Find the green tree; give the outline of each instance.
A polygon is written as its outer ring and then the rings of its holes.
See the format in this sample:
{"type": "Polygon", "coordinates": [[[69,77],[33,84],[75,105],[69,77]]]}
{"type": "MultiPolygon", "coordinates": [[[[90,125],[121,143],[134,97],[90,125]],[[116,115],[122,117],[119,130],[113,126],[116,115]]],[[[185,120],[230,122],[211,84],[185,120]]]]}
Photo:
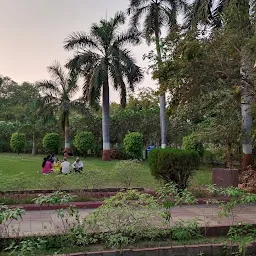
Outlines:
{"type": "Polygon", "coordinates": [[[38,82],[37,84],[40,89],[42,93],[44,102],[53,109],[60,111],[61,115],[61,126],[64,132],[65,142],[65,151],[68,152],[70,151],[70,126],[69,122],[70,110],[72,108],[77,108],[78,104],[79,104],[79,100],[72,100],[72,98],[77,92],[79,88],[77,81],[78,79],[78,74],[73,71],[69,71],[67,75],[58,62],[53,65],[48,67],[48,70],[53,80],[46,80],[38,82]]]}
{"type": "Polygon", "coordinates": [[[165,62],[159,73],[154,75],[161,75],[172,96],[169,103],[170,108],[168,110],[172,120],[181,120],[187,130],[183,136],[194,132],[206,146],[212,148],[212,144],[217,148],[221,148],[227,151],[226,161],[229,167],[232,165],[231,160],[231,146],[237,151],[237,145],[241,139],[241,129],[239,123],[241,123],[241,114],[239,101],[240,93],[239,85],[240,81],[240,54],[234,47],[234,39],[231,34],[224,30],[219,29],[213,31],[210,37],[196,38],[193,33],[189,33],[184,37],[177,36],[175,44],[167,39],[165,47],[169,55],[169,60],[165,62]]]}
{"type": "Polygon", "coordinates": [[[10,144],[11,148],[16,152],[19,154],[25,146],[25,135],[17,132],[15,133],[13,133],[11,137],[10,144]]]}
{"type": "Polygon", "coordinates": [[[114,17],[108,20],[105,19],[101,20],[99,24],[93,24],[91,28],[90,34],[75,32],[66,39],[64,48],[67,50],[79,49],[79,53],[68,63],[68,67],[75,68],[85,77],[85,83],[84,92],[86,99],[90,100],[91,104],[99,100],[102,89],[102,126],[103,148],[102,160],[110,160],[111,156],[110,147],[110,117],[109,94],[109,84],[111,79],[116,90],[120,90],[121,98],[121,104],[124,108],[126,104],[126,83],[132,91],[136,83],[140,82],[143,76],[140,68],[135,63],[130,51],[126,48],[127,44],[131,44],[136,45],[140,42],[138,33],[133,30],[119,33],[120,28],[125,22],[125,15],[122,13],[117,13],[114,17]]]}
{"type": "MultiPolygon", "coordinates": [[[[162,58],[160,38],[162,28],[166,26],[169,30],[177,25],[177,18],[179,11],[185,9],[186,5],[184,1],[174,0],[130,0],[130,6],[129,4],[128,14],[132,15],[131,20],[131,27],[138,28],[139,20],[145,17],[143,27],[143,33],[148,43],[152,42],[153,37],[155,41],[156,50],[157,54],[157,64],[159,69],[162,64],[162,58]]],[[[166,129],[165,113],[166,103],[165,95],[161,80],[159,80],[161,94],[160,99],[160,115],[161,137],[161,144],[162,148],[165,148],[167,144],[166,129]]]]}
{"type": "Polygon", "coordinates": [[[203,157],[204,153],[204,147],[202,143],[197,136],[193,133],[184,137],[183,138],[182,148],[186,150],[193,150],[197,152],[201,156],[199,157],[203,157]]]}
{"type": "Polygon", "coordinates": [[[240,54],[240,68],[239,73],[241,77],[240,84],[241,101],[242,123],[243,140],[242,141],[243,156],[242,169],[244,170],[248,165],[252,164],[252,142],[251,138],[252,124],[251,106],[253,101],[253,87],[254,83],[253,74],[254,57],[253,54],[254,50],[253,43],[254,32],[255,10],[255,2],[247,0],[235,0],[231,1],[227,0],[223,0],[219,1],[215,0],[195,0],[190,7],[187,16],[187,27],[194,29],[196,29],[198,24],[203,22],[204,24],[216,26],[226,30],[232,36],[233,46],[240,54]]]}
{"type": "Polygon", "coordinates": [[[94,137],[92,132],[80,132],[75,136],[75,140],[74,144],[76,148],[77,148],[79,152],[85,155],[86,155],[88,151],[93,149],[94,143],[94,137]]]}

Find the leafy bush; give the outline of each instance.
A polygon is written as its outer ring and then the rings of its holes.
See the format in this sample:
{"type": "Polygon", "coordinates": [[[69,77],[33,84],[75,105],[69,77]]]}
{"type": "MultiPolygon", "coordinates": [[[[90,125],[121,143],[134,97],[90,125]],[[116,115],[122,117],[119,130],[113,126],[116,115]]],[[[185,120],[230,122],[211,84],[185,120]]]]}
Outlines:
{"type": "Polygon", "coordinates": [[[131,242],[135,238],[139,240],[147,237],[154,238],[159,235],[159,231],[155,232],[156,227],[162,226],[163,222],[162,213],[163,213],[161,208],[153,196],[146,194],[141,194],[133,189],[126,192],[120,192],[110,198],[105,200],[105,204],[93,211],[86,219],[87,225],[92,232],[104,232],[102,239],[108,246],[112,247],[117,246],[121,246],[127,242],[131,242]],[[110,234],[115,234],[115,236],[109,237],[110,234]],[[104,238],[104,233],[106,234],[104,238]]]}
{"type": "Polygon", "coordinates": [[[25,146],[25,135],[17,132],[15,133],[13,133],[11,137],[10,144],[11,148],[16,152],[19,154],[21,151],[25,146]]]}
{"type": "Polygon", "coordinates": [[[137,132],[133,132],[126,134],[126,135],[123,142],[126,153],[132,158],[135,159],[141,159],[142,155],[143,147],[143,136],[141,133],[137,132]]]}
{"type": "Polygon", "coordinates": [[[175,223],[171,230],[172,235],[172,239],[177,240],[188,240],[197,238],[201,237],[201,235],[198,221],[200,220],[196,218],[197,219],[194,219],[186,221],[181,219],[175,223]]]}
{"type": "Polygon", "coordinates": [[[192,150],[198,152],[198,154],[201,156],[199,157],[203,157],[204,153],[204,147],[202,143],[200,142],[195,134],[190,134],[190,135],[183,137],[182,148],[186,150],[192,150]]]}
{"type": "Polygon", "coordinates": [[[130,187],[132,182],[136,176],[136,172],[140,171],[141,165],[138,160],[124,160],[116,163],[115,170],[119,180],[120,180],[121,184],[128,188],[130,187]]]}
{"type": "Polygon", "coordinates": [[[155,149],[150,152],[149,157],[149,165],[152,175],[156,178],[162,180],[167,183],[174,182],[179,189],[184,189],[188,186],[189,180],[192,175],[194,170],[197,169],[200,163],[200,158],[198,153],[194,151],[180,150],[182,149],[165,148],[167,149],[155,149]]]}
{"type": "Polygon", "coordinates": [[[93,136],[92,132],[80,132],[76,134],[74,143],[76,148],[77,148],[79,152],[85,155],[86,155],[88,151],[93,149],[94,143],[94,134],[93,136]]]}
{"type": "Polygon", "coordinates": [[[10,149],[10,141],[12,133],[13,133],[18,130],[19,124],[19,123],[15,122],[17,123],[8,122],[4,121],[0,121],[0,139],[1,137],[0,144],[0,152],[8,152],[10,149]]]}
{"type": "Polygon", "coordinates": [[[49,153],[58,153],[58,151],[60,147],[60,139],[59,134],[55,133],[48,133],[44,136],[43,141],[43,146],[46,152],[49,153]]]}
{"type": "Polygon", "coordinates": [[[122,144],[118,144],[117,146],[113,146],[113,149],[111,151],[111,159],[114,160],[125,160],[129,159],[129,157],[127,153],[126,153],[124,148],[122,144]]]}

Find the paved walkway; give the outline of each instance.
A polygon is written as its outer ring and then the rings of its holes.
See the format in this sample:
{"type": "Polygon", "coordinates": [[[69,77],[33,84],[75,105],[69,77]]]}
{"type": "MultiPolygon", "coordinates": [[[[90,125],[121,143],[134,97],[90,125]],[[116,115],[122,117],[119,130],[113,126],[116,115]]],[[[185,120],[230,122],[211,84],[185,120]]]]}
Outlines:
{"type": "MultiPolygon", "coordinates": [[[[219,210],[219,206],[215,205],[194,205],[188,206],[176,207],[172,209],[172,223],[182,219],[186,221],[196,218],[196,217],[200,219],[200,225],[205,226],[228,226],[233,224],[244,223],[252,224],[256,223],[256,205],[243,205],[235,208],[234,212],[232,217],[226,218],[219,218],[218,214],[219,210]]],[[[64,228],[63,223],[54,210],[45,210],[43,211],[27,211],[22,220],[16,221],[17,220],[12,221],[8,228],[8,232],[10,236],[30,236],[30,235],[62,233],[64,228]]],[[[94,210],[88,209],[80,209],[79,212],[82,219],[94,210]]],[[[8,235],[4,226],[0,225],[0,233],[4,236],[8,235]]],[[[73,220],[70,218],[67,222],[72,225],[73,220]]]]}

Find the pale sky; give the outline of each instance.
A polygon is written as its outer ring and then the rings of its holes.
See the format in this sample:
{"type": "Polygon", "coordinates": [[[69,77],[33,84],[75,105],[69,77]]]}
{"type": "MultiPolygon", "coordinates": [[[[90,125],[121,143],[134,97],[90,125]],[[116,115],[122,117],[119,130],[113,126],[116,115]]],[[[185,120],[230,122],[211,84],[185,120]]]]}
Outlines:
{"type": "MultiPolygon", "coordinates": [[[[24,81],[33,82],[43,79],[49,79],[46,67],[52,64],[54,60],[58,60],[61,64],[65,64],[68,59],[73,54],[66,52],[63,48],[63,42],[66,37],[74,31],[83,31],[87,32],[93,22],[97,22],[102,18],[113,16],[117,11],[127,9],[129,2],[128,0],[0,0],[0,75],[9,76],[15,81],[20,83],[24,81]]],[[[144,68],[147,68],[147,62],[142,60],[142,56],[150,50],[145,43],[139,46],[131,48],[137,60],[138,65],[144,68]]],[[[156,87],[155,82],[151,80],[151,76],[145,74],[145,79],[138,87],[156,87]]],[[[119,101],[119,94],[111,90],[111,101],[119,101]]]]}

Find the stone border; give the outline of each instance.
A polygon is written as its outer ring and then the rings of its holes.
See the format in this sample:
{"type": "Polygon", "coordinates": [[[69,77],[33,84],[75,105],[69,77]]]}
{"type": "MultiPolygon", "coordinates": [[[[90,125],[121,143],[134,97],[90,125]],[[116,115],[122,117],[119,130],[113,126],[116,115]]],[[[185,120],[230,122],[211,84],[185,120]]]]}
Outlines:
{"type": "MultiPolygon", "coordinates": [[[[132,249],[126,249],[122,251],[121,255],[119,251],[105,251],[95,252],[73,253],[68,255],[71,256],[121,256],[119,255],[128,256],[164,256],[168,255],[177,256],[196,256],[201,254],[199,253],[203,253],[203,255],[212,256],[218,256],[223,255],[224,249],[231,250],[231,246],[226,246],[222,244],[199,244],[197,245],[193,245],[166,247],[154,248],[132,249]]],[[[256,244],[252,244],[252,245],[248,247],[246,255],[250,254],[251,255],[256,255],[256,244]]],[[[232,248],[232,252],[237,252],[239,247],[235,244],[232,248]]]]}
{"type": "Polygon", "coordinates": [[[4,191],[0,191],[0,195],[19,194],[27,194],[31,195],[38,194],[46,194],[53,193],[57,191],[59,191],[69,193],[103,193],[114,192],[116,193],[122,191],[132,190],[132,189],[145,192],[148,193],[154,193],[154,191],[147,189],[145,189],[140,187],[138,188],[128,188],[130,189],[124,188],[109,188],[91,189],[70,189],[52,190],[25,190],[17,191],[19,190],[4,191]]]}
{"type": "MultiPolygon", "coordinates": [[[[49,210],[66,209],[71,205],[78,208],[79,209],[92,209],[97,208],[104,204],[104,201],[88,201],[86,202],[70,202],[69,204],[53,205],[42,205],[42,206],[35,204],[21,204],[9,205],[9,207],[14,208],[14,207],[18,208],[22,208],[25,210],[32,211],[49,210]]],[[[198,198],[197,206],[198,205],[202,205],[206,204],[207,198],[198,198]]],[[[223,197],[219,197],[215,200],[226,202],[229,202],[230,200],[229,198],[223,197]]],[[[104,199],[104,197],[106,198],[115,195],[113,194],[109,194],[109,192],[106,193],[108,194],[101,194],[104,199]]]]}
{"type": "Polygon", "coordinates": [[[79,209],[95,209],[99,207],[105,203],[102,201],[90,201],[88,202],[72,202],[68,204],[56,205],[43,205],[41,206],[36,204],[32,204],[14,205],[9,205],[10,208],[22,208],[27,211],[34,211],[49,210],[66,209],[70,206],[73,206],[79,209]]]}

